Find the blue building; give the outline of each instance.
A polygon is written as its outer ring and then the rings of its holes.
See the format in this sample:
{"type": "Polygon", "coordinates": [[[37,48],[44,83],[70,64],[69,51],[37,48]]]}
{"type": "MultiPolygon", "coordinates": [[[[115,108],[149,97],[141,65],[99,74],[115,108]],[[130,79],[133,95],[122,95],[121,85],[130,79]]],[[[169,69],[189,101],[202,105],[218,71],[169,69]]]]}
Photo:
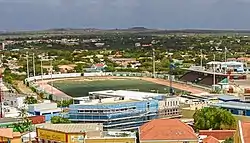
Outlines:
{"type": "Polygon", "coordinates": [[[137,128],[143,124],[153,119],[160,117],[172,117],[172,115],[180,116],[179,109],[179,100],[175,97],[171,97],[167,98],[167,100],[158,94],[154,93],[147,93],[131,91],[116,91],[118,92],[110,91],[103,91],[99,92],[95,92],[89,93],[96,99],[90,100],[83,99],[86,100],[82,102],[78,100],[80,99],[75,99],[74,104],[69,106],[69,119],[73,122],[99,123],[103,123],[104,129],[111,129],[132,130],[137,128]],[[149,97],[143,97],[143,95],[147,95],[149,97]],[[123,94],[129,95],[127,96],[123,94]]]}
{"type": "Polygon", "coordinates": [[[219,107],[225,109],[233,114],[237,115],[250,116],[250,103],[237,102],[233,101],[228,101],[230,102],[223,102],[210,105],[213,107],[219,107]]]}
{"type": "Polygon", "coordinates": [[[126,103],[112,104],[89,105],[72,105],[70,106],[69,117],[71,121],[82,122],[99,122],[103,123],[105,129],[110,129],[114,128],[119,129],[131,129],[136,128],[146,122],[152,119],[155,119],[157,115],[158,107],[157,101],[153,100],[149,101],[143,101],[126,103]]]}
{"type": "Polygon", "coordinates": [[[220,95],[219,97],[218,95],[218,100],[225,102],[233,101],[235,102],[239,102],[242,100],[240,98],[235,96],[229,95],[220,95]]]}
{"type": "Polygon", "coordinates": [[[46,121],[50,121],[53,116],[59,116],[61,112],[62,109],[61,108],[57,108],[57,104],[55,103],[40,103],[38,104],[32,104],[28,105],[28,113],[32,114],[33,115],[44,115],[45,117],[45,119],[46,121]]]}

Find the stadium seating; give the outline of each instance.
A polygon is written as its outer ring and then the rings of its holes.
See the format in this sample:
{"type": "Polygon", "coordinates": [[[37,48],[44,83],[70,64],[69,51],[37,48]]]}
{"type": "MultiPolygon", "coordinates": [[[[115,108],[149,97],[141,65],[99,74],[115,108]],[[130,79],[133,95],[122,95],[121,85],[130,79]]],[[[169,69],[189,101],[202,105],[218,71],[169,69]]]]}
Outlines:
{"type": "MultiPolygon", "coordinates": [[[[213,84],[213,75],[208,75],[206,76],[201,80],[196,84],[200,84],[199,85],[212,86],[213,84]]],[[[216,76],[215,79],[215,84],[216,84],[223,80],[225,77],[221,76],[216,76]]]]}
{"type": "Polygon", "coordinates": [[[199,81],[199,78],[200,80],[203,76],[203,74],[201,73],[191,71],[189,72],[188,72],[181,77],[180,80],[186,82],[193,82],[191,83],[199,81]]]}

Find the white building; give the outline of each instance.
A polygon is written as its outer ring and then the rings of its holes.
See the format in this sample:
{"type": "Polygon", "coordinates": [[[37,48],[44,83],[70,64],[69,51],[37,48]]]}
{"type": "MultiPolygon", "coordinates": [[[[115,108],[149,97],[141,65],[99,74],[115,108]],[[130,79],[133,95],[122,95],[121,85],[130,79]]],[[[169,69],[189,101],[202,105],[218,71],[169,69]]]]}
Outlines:
{"type": "MultiPolygon", "coordinates": [[[[3,105],[12,107],[19,108],[26,107],[25,103],[23,102],[25,102],[25,98],[26,98],[24,95],[11,93],[4,93],[3,96],[3,101],[2,99],[3,105]]],[[[35,96],[34,96],[35,98],[37,97],[35,96]]]]}
{"type": "Polygon", "coordinates": [[[215,69],[215,71],[218,72],[223,72],[228,71],[237,72],[241,73],[244,72],[244,64],[245,63],[232,61],[228,62],[221,62],[214,61],[207,63],[207,68],[213,70],[214,67],[215,69]]]}
{"type": "Polygon", "coordinates": [[[61,113],[62,109],[57,107],[57,103],[40,103],[38,104],[29,104],[28,107],[28,113],[29,113],[33,115],[43,115],[45,116],[45,120],[48,121],[50,121],[53,116],[57,116],[61,113]]]}

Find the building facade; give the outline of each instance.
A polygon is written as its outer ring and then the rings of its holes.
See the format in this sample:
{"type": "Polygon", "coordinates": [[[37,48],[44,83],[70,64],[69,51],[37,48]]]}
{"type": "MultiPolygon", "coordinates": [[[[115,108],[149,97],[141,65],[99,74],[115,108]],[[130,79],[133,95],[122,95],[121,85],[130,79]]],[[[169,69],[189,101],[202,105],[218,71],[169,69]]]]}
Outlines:
{"type": "Polygon", "coordinates": [[[69,119],[74,122],[98,122],[103,123],[105,129],[123,129],[127,130],[131,129],[135,129],[142,124],[148,121],[157,117],[158,108],[158,104],[156,100],[153,100],[149,101],[143,101],[126,103],[114,104],[109,104],[87,105],[71,105],[70,108],[69,115],[69,119]]]}
{"type": "Polygon", "coordinates": [[[96,137],[100,137],[103,130],[102,124],[57,124],[50,124],[46,123],[44,124],[39,125],[36,127],[37,137],[37,141],[40,142],[56,142],[69,143],[84,142],[84,139],[87,138],[96,137]]]}
{"type": "Polygon", "coordinates": [[[99,99],[90,100],[84,99],[84,101],[79,101],[73,102],[76,104],[70,105],[69,110],[69,119],[73,122],[99,123],[103,123],[104,129],[111,129],[132,130],[136,129],[143,124],[153,119],[160,118],[165,118],[180,117],[179,105],[179,101],[177,97],[167,97],[154,93],[149,93],[126,91],[118,91],[114,94],[111,93],[114,91],[109,91],[101,92],[96,93],[91,93],[91,98],[97,98],[99,99]]]}
{"type": "Polygon", "coordinates": [[[28,113],[34,115],[38,116],[42,115],[45,116],[45,120],[48,121],[50,121],[53,116],[59,116],[62,110],[61,108],[57,108],[57,104],[55,103],[41,103],[37,104],[32,104],[28,105],[28,113]]]}
{"type": "Polygon", "coordinates": [[[232,114],[246,116],[250,116],[250,103],[246,103],[240,102],[231,101],[229,102],[225,102],[217,103],[210,105],[213,107],[218,107],[226,110],[232,113],[232,114]]]}

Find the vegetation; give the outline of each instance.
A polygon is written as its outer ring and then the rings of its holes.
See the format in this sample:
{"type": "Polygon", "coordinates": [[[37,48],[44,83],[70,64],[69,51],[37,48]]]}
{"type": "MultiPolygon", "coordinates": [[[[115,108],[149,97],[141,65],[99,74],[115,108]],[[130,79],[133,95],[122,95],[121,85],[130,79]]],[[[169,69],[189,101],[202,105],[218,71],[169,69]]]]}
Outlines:
{"type": "Polygon", "coordinates": [[[70,120],[66,118],[59,116],[53,116],[51,119],[51,123],[56,124],[66,123],[70,123],[70,120]]]}
{"type": "Polygon", "coordinates": [[[21,117],[21,121],[17,123],[14,123],[13,125],[14,131],[17,131],[21,133],[28,131],[31,131],[32,129],[32,123],[28,118],[27,114],[27,110],[24,108],[23,107],[20,111],[19,116],[21,117]]]}
{"type": "Polygon", "coordinates": [[[235,138],[231,137],[229,138],[228,138],[224,141],[221,143],[234,143],[234,139],[235,138]]]}
{"type": "Polygon", "coordinates": [[[38,103],[37,99],[35,97],[31,96],[27,96],[25,99],[24,103],[27,104],[34,104],[38,103]]]}
{"type": "Polygon", "coordinates": [[[206,107],[199,110],[197,110],[193,116],[194,120],[194,127],[196,131],[201,130],[205,130],[212,129],[216,130],[225,129],[235,129],[236,125],[236,120],[234,116],[229,112],[223,109],[219,108],[210,107],[206,107]]]}
{"type": "Polygon", "coordinates": [[[73,104],[73,100],[65,100],[61,101],[57,101],[57,106],[60,107],[69,107],[69,105],[73,104]]]}

